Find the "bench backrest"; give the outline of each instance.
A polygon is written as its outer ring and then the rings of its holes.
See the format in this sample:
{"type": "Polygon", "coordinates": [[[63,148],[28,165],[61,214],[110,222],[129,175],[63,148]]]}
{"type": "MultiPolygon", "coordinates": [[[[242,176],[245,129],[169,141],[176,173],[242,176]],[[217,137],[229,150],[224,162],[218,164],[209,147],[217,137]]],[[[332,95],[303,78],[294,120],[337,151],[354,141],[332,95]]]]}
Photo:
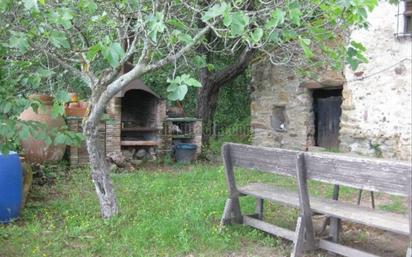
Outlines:
{"type": "MultiPolygon", "coordinates": [[[[276,148],[260,147],[248,145],[228,143],[223,146],[223,150],[225,147],[229,149],[230,156],[229,157],[232,162],[234,166],[242,167],[270,173],[286,175],[292,176],[296,176],[296,157],[299,152],[300,151],[296,151],[276,148]]],[[[227,158],[225,155],[223,158],[227,158]]]]}
{"type": "Polygon", "coordinates": [[[410,192],[411,182],[411,164],[406,162],[373,158],[356,157],[340,154],[305,152],[305,163],[307,178],[329,183],[343,185],[355,188],[371,191],[383,192],[396,195],[408,196],[410,192]]]}
{"type": "MultiPolygon", "coordinates": [[[[306,175],[308,179],[334,184],[343,185],[355,188],[388,193],[396,195],[407,196],[410,194],[411,180],[411,164],[406,162],[381,159],[356,157],[340,154],[304,152],[306,175]]],[[[297,155],[303,152],[290,150],[229,143],[223,146],[223,156],[228,169],[228,164],[241,167],[254,169],[275,174],[287,175],[296,177],[296,165],[297,155]]]]}

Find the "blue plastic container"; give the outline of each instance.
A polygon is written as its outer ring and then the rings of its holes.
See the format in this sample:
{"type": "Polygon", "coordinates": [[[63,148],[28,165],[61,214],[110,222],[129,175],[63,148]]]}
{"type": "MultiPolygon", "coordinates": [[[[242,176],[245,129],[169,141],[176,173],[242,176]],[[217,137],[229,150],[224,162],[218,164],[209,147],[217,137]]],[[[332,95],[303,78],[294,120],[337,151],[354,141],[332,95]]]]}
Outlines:
{"type": "Polygon", "coordinates": [[[22,201],[23,185],[23,175],[22,168],[20,160],[19,155],[13,152],[8,153],[10,154],[4,155],[0,154],[0,223],[8,223],[12,221],[18,217],[20,213],[21,205],[22,201]]]}
{"type": "Polygon", "coordinates": [[[195,160],[196,156],[196,151],[197,147],[195,144],[183,143],[179,143],[181,144],[177,144],[175,148],[175,158],[177,162],[182,163],[189,163],[194,160],[195,160]]]}

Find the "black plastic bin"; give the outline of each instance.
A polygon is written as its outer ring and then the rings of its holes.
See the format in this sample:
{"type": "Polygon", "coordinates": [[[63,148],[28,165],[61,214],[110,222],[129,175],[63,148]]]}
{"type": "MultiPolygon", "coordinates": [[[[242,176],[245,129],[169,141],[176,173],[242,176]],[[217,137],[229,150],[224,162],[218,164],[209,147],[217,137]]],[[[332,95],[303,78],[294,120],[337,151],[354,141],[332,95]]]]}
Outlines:
{"type": "Polygon", "coordinates": [[[190,163],[190,162],[195,160],[196,156],[197,145],[188,143],[180,143],[175,146],[175,158],[178,163],[190,163]]]}

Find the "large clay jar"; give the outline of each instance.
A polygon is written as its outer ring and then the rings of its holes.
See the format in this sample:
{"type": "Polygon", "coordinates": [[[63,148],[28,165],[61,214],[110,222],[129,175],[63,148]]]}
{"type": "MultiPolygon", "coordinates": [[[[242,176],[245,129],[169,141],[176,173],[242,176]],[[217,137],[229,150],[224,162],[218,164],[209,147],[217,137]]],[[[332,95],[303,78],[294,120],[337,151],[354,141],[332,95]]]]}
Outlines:
{"type": "MultiPolygon", "coordinates": [[[[21,144],[24,151],[26,161],[30,163],[36,163],[55,162],[60,161],[63,157],[65,151],[66,145],[56,145],[52,144],[48,145],[45,142],[37,140],[31,137],[27,139],[22,141],[21,144]]],[[[37,121],[46,124],[50,128],[59,128],[65,124],[63,117],[52,118],[51,114],[53,99],[54,98],[50,96],[38,95],[33,95],[29,98],[35,99],[42,102],[43,106],[37,110],[37,113],[30,107],[21,113],[19,119],[26,121],[37,121]]]]}

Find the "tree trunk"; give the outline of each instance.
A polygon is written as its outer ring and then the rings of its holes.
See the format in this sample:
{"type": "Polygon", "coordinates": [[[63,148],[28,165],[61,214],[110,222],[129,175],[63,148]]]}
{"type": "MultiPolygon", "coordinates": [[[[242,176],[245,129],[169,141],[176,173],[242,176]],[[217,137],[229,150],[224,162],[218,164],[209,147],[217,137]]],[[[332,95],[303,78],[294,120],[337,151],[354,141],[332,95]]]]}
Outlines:
{"type": "Polygon", "coordinates": [[[218,96],[220,90],[220,86],[216,86],[212,81],[210,81],[209,77],[201,78],[202,88],[199,89],[197,97],[197,117],[201,119],[203,123],[202,128],[203,126],[202,137],[202,145],[207,145],[211,134],[213,129],[213,119],[215,111],[217,106],[218,96]]]}
{"type": "MultiPolygon", "coordinates": [[[[198,92],[197,99],[197,117],[201,119],[203,123],[202,144],[204,146],[208,144],[213,125],[213,118],[217,107],[219,91],[222,86],[231,81],[244,72],[248,66],[252,58],[255,51],[246,47],[235,61],[224,69],[213,73],[209,72],[205,67],[200,72],[200,81],[202,85],[198,92]]],[[[211,59],[208,55],[207,60],[211,59]]]]}
{"type": "Polygon", "coordinates": [[[109,218],[116,215],[118,211],[117,203],[113,187],[111,178],[109,174],[109,168],[105,158],[104,150],[99,147],[100,145],[98,142],[98,122],[89,119],[85,123],[85,127],[84,132],[86,139],[87,148],[89,155],[90,165],[92,178],[98,198],[101,210],[101,214],[104,219],[109,218]]]}

